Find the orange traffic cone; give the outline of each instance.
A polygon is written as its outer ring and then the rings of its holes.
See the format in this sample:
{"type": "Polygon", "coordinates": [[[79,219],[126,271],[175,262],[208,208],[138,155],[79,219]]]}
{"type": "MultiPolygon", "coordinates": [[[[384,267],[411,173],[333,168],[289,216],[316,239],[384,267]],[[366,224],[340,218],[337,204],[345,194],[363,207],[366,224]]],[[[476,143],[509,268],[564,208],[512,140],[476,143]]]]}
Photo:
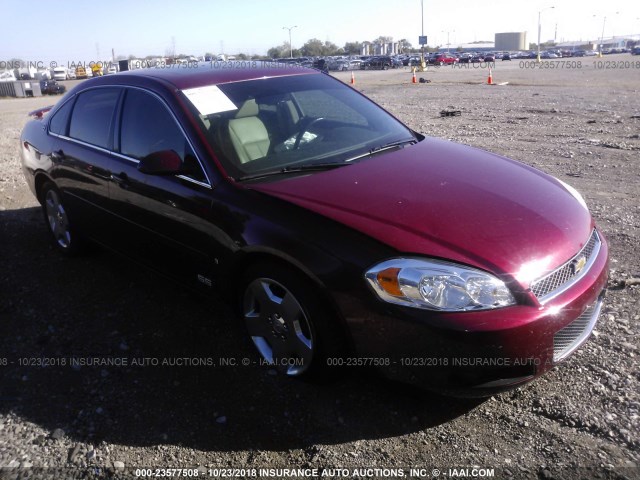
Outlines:
{"type": "Polygon", "coordinates": [[[412,70],[413,74],[412,75],[412,83],[415,84],[417,83],[417,81],[415,67],[412,70]]]}
{"type": "Polygon", "coordinates": [[[353,70],[351,73],[351,78],[350,83],[351,85],[355,85],[355,76],[353,70]]]}
{"type": "Polygon", "coordinates": [[[490,66],[489,68],[489,72],[487,82],[488,85],[493,85],[492,71],[490,66]]]}

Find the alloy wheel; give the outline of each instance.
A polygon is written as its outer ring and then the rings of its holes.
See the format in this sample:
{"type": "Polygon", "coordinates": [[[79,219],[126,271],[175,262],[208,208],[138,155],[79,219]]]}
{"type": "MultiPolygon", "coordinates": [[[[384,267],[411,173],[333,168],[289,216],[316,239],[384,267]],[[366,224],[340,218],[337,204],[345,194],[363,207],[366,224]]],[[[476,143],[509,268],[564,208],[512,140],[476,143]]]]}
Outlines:
{"type": "Polygon", "coordinates": [[[70,248],[71,244],[71,235],[68,217],[60,198],[59,193],[53,189],[49,189],[46,194],[45,199],[45,209],[48,225],[50,230],[53,235],[55,240],[60,247],[64,249],[70,248]]]}
{"type": "Polygon", "coordinates": [[[303,308],[292,292],[275,280],[267,278],[256,278],[247,285],[244,295],[243,304],[243,311],[247,329],[262,358],[268,363],[275,366],[278,370],[290,376],[300,376],[309,369],[314,352],[314,340],[309,319],[303,308]]]}

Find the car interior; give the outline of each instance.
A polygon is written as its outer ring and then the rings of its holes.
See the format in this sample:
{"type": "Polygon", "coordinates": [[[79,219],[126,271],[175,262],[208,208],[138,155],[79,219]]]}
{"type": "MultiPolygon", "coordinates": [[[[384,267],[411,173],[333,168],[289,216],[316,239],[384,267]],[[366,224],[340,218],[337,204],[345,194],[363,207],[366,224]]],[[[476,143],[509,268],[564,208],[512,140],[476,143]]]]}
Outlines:
{"type": "Polygon", "coordinates": [[[198,120],[203,134],[230,177],[238,179],[284,169],[321,163],[342,163],[387,142],[412,135],[404,127],[383,115],[376,115],[377,109],[346,88],[326,88],[323,76],[316,79],[301,76],[269,81],[240,82],[223,85],[219,87],[237,108],[203,115],[193,106],[192,113],[198,120]]]}

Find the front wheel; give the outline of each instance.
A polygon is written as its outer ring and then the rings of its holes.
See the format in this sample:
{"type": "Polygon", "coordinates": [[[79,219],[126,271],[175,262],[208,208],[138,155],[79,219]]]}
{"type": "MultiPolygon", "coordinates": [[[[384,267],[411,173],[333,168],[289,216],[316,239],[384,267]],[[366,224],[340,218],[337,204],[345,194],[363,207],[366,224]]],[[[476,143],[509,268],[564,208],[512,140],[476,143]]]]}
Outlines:
{"type": "Polygon", "coordinates": [[[318,299],[317,288],[308,280],[293,270],[279,265],[263,264],[251,268],[245,273],[242,291],[242,312],[247,330],[263,361],[288,376],[310,378],[322,376],[328,371],[330,359],[343,354],[345,341],[336,322],[318,299]]]}

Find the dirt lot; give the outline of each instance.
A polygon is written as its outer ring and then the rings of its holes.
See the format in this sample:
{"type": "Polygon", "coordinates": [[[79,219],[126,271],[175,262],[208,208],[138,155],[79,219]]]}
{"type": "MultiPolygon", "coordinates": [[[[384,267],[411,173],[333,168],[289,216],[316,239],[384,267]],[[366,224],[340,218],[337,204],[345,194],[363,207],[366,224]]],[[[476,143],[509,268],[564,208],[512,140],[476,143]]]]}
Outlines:
{"type": "MultiPolygon", "coordinates": [[[[395,478],[421,467],[421,477],[482,475],[472,468],[494,469],[494,478],[640,478],[640,384],[639,353],[640,288],[632,281],[640,276],[640,58],[620,54],[603,59],[581,59],[581,64],[550,61],[537,70],[517,61],[495,64],[493,82],[510,82],[500,86],[487,86],[487,68],[432,68],[416,75],[432,82],[411,84],[411,71],[355,72],[356,86],[416,130],[504,154],[550,173],[580,189],[611,245],[611,277],[605,309],[591,341],[564,364],[531,385],[485,400],[453,400],[369,376],[354,375],[324,386],[291,381],[260,367],[153,366],[103,367],[37,366],[34,361],[67,357],[188,358],[256,358],[241,325],[224,302],[195,296],[109,252],[97,251],[87,257],[69,260],[59,257],[48,244],[40,210],[22,178],[17,152],[19,133],[29,111],[56,99],[0,99],[0,467],[0,478],[85,478],[115,474],[135,478],[135,468],[200,468],[199,477],[252,472],[206,471],[210,468],[315,468],[361,469],[360,476],[395,478]],[[440,110],[461,110],[461,116],[440,118],[440,110]]],[[[335,75],[348,83],[351,73],[343,71],[335,75]]],[[[287,472],[269,472],[280,478],[287,472]]]]}

